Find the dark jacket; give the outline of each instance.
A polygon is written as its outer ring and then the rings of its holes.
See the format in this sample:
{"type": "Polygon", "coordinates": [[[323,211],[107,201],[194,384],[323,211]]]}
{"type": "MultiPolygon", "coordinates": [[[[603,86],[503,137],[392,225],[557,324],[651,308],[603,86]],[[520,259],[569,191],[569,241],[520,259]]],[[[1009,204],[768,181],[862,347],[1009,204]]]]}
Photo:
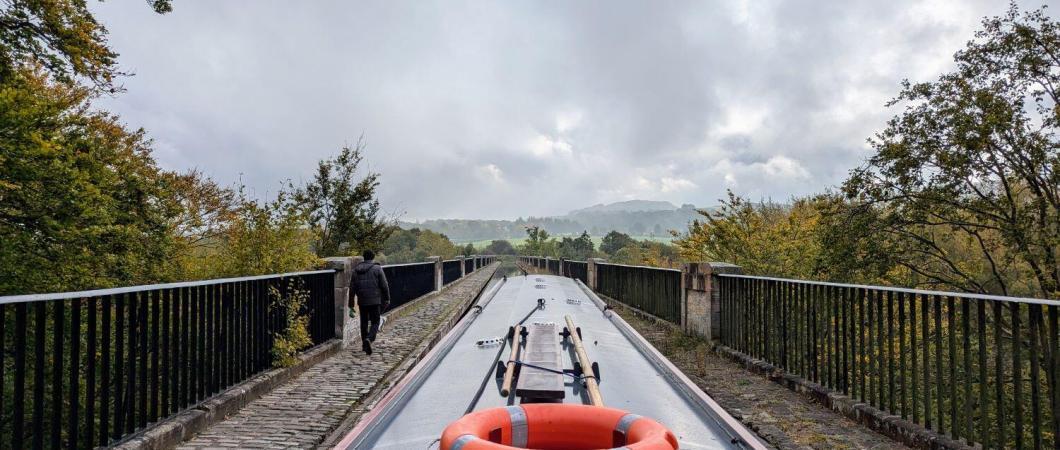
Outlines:
{"type": "Polygon", "coordinates": [[[362,306],[381,305],[386,305],[390,303],[390,296],[388,283],[381,265],[372,260],[368,260],[360,263],[355,267],[351,282],[352,284],[351,294],[356,295],[357,303],[362,306]]]}

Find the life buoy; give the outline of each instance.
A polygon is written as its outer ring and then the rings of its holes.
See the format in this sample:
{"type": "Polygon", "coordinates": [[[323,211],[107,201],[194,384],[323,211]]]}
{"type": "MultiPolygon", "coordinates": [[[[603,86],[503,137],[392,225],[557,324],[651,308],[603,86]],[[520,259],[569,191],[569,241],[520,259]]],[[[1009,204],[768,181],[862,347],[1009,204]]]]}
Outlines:
{"type": "Polygon", "coordinates": [[[441,450],[501,450],[517,448],[529,448],[543,450],[587,450],[606,449],[651,450],[678,450],[678,443],[673,433],[654,420],[614,408],[572,404],[526,404],[485,410],[471,413],[448,425],[443,432],[441,439],[441,450]]]}

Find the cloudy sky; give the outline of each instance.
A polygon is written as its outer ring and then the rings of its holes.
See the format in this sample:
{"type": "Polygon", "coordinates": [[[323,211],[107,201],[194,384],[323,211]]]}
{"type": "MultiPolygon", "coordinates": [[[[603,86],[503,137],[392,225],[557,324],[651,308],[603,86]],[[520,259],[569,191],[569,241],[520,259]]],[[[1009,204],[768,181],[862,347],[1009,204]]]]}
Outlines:
{"type": "Polygon", "coordinates": [[[225,184],[242,181],[259,196],[274,192],[285,179],[301,180],[311,175],[317,161],[365,135],[370,169],[382,173],[380,195],[386,209],[408,218],[501,218],[558,214],[595,203],[634,199],[668,200],[676,203],[715,204],[727,189],[756,198],[784,199],[833,187],[870,153],[865,141],[895,112],[883,106],[897,91],[900,80],[929,81],[952,66],[952,54],[972,37],[982,16],[1003,14],[1007,2],[978,0],[622,2],[616,1],[391,2],[176,1],[173,13],[157,16],[141,1],[92,3],[124,68],[137,74],[123,81],[128,92],[99,104],[120,114],[129,125],[146,128],[155,141],[156,158],[166,169],[199,169],[225,184]]]}

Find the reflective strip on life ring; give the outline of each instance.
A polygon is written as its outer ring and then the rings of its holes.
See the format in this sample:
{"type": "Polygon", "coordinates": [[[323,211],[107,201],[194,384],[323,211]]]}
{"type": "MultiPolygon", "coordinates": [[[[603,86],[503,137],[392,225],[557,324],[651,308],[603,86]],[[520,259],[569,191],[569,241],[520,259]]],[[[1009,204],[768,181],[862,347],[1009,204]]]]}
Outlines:
{"type": "Polygon", "coordinates": [[[674,450],[678,448],[677,440],[671,432],[654,420],[613,408],[568,404],[527,404],[479,411],[464,416],[446,427],[441,440],[441,450],[501,450],[517,448],[531,448],[544,450],[573,448],[592,449],[659,450],[674,450]]]}

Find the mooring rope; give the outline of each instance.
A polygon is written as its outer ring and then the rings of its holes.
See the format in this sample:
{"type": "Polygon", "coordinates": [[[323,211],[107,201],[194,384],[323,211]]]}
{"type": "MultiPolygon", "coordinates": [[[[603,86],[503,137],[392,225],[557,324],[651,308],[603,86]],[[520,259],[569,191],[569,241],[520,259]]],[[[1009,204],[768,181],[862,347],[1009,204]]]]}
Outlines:
{"type": "MultiPolygon", "coordinates": [[[[505,345],[500,345],[496,354],[488,370],[483,378],[477,391],[470,403],[466,409],[464,414],[468,414],[473,411],[485,389],[490,379],[492,378],[497,365],[505,348],[505,345]]],[[[518,322],[518,325],[522,325],[536,311],[543,308],[544,305],[539,303],[535,305],[533,309],[518,322]]]]}

